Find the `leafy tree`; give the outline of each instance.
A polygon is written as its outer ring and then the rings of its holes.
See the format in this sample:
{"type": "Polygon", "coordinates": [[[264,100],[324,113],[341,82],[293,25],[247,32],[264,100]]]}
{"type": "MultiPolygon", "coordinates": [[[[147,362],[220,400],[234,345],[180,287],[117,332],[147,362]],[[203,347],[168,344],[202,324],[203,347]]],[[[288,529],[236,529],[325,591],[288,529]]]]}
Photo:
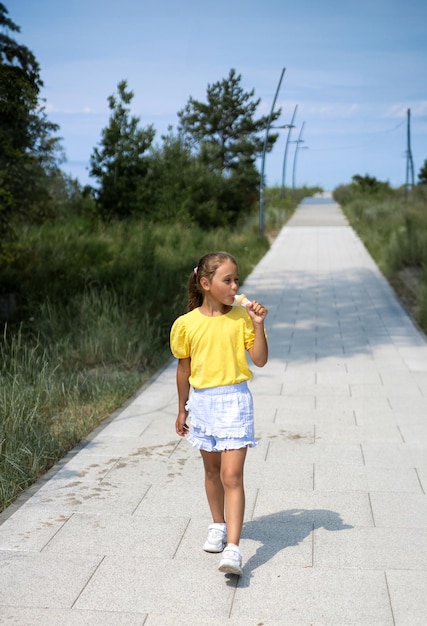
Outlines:
{"type": "MultiPolygon", "coordinates": [[[[199,102],[191,97],[185,107],[178,114],[180,122],[179,128],[185,140],[203,164],[207,165],[213,174],[221,177],[222,181],[215,181],[216,194],[208,200],[217,208],[207,214],[215,215],[211,225],[214,226],[235,223],[242,212],[248,212],[256,201],[259,176],[255,164],[257,155],[262,153],[268,117],[264,116],[255,118],[260,99],[254,99],[254,89],[246,93],[241,86],[241,75],[237,75],[235,70],[231,69],[227,78],[207,86],[207,102],[199,102]]],[[[267,151],[271,150],[279,135],[270,133],[267,144],[267,151]]],[[[272,121],[276,120],[281,113],[280,109],[272,113],[272,121]]]]}
{"type": "Polygon", "coordinates": [[[387,182],[380,181],[373,177],[367,174],[364,176],[358,175],[354,175],[352,178],[354,188],[363,193],[367,193],[376,194],[383,192],[387,193],[391,193],[392,190],[389,183],[387,182]]]}
{"type": "Polygon", "coordinates": [[[10,36],[11,32],[20,33],[20,28],[9,18],[7,8],[0,2],[0,239],[10,232],[12,222],[20,217],[41,219],[46,216],[50,209],[50,198],[46,188],[46,178],[57,170],[57,164],[62,155],[59,139],[52,134],[58,130],[58,125],[49,122],[40,101],[40,91],[43,85],[40,75],[40,68],[34,55],[27,47],[19,44],[10,36]]]}
{"type": "MultiPolygon", "coordinates": [[[[266,129],[269,117],[263,116],[255,120],[256,111],[261,99],[254,100],[254,89],[246,93],[241,86],[241,75],[237,75],[235,70],[231,68],[228,78],[207,86],[207,103],[199,102],[191,97],[183,110],[178,113],[180,124],[179,128],[204,161],[215,171],[225,174],[254,167],[256,156],[262,152],[264,137],[260,133],[266,129]]],[[[277,134],[270,134],[268,140],[267,150],[271,150],[278,136],[277,134]]],[[[276,120],[280,114],[280,109],[273,113],[272,121],[276,120]]]]}
{"type": "Polygon", "coordinates": [[[174,135],[172,127],[169,127],[167,135],[162,135],[162,144],[152,148],[149,161],[149,172],[146,179],[146,184],[141,191],[143,195],[146,205],[150,207],[151,213],[150,217],[159,221],[163,221],[178,217],[182,220],[187,220],[189,216],[188,205],[191,194],[190,190],[194,180],[195,159],[179,135],[174,135]]]}
{"type": "Polygon", "coordinates": [[[171,126],[167,135],[162,135],[162,144],[151,151],[150,160],[150,170],[144,193],[150,192],[151,219],[163,221],[178,219],[182,222],[195,222],[205,230],[221,225],[226,225],[230,216],[224,208],[220,209],[218,199],[224,186],[224,180],[220,174],[211,171],[208,166],[192,153],[180,134],[175,135],[171,126]]]}
{"type": "Polygon", "coordinates": [[[418,177],[419,183],[422,184],[427,184],[427,158],[419,172],[418,177]]]}
{"type": "Polygon", "coordinates": [[[99,147],[95,147],[90,159],[90,175],[99,181],[99,189],[95,191],[96,200],[101,214],[106,218],[118,217],[125,218],[135,213],[144,212],[144,207],[140,205],[145,196],[141,192],[149,172],[149,159],[147,153],[152,144],[155,135],[155,131],[152,125],[145,128],[139,128],[140,119],[130,114],[130,104],[134,96],[133,92],[127,89],[127,80],[118,83],[117,95],[111,95],[108,99],[109,106],[111,113],[108,126],[102,130],[102,136],[99,147]]]}

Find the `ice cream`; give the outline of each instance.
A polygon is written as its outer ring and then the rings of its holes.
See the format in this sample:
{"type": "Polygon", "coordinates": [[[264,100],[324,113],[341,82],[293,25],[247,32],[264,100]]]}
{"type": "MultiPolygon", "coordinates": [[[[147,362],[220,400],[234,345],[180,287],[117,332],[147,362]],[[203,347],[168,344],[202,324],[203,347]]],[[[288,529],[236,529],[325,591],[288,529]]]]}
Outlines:
{"type": "Polygon", "coordinates": [[[234,304],[237,306],[241,306],[245,307],[247,304],[251,304],[251,302],[247,297],[245,294],[236,294],[238,295],[234,296],[234,304]]]}

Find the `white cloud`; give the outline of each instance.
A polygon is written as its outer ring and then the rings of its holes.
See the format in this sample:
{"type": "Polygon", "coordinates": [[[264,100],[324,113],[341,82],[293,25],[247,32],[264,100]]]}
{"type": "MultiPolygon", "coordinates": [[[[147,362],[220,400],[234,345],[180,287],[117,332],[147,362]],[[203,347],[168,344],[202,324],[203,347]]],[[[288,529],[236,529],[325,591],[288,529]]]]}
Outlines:
{"type": "MultiPolygon", "coordinates": [[[[62,103],[58,105],[56,105],[52,102],[47,101],[44,106],[46,114],[58,115],[91,116],[105,115],[106,111],[96,111],[93,107],[85,105],[81,105],[77,101],[74,106],[67,106],[62,103]]],[[[67,98],[64,98],[65,101],[67,98]]]]}
{"type": "Polygon", "coordinates": [[[413,103],[410,102],[406,103],[396,103],[388,107],[385,113],[385,117],[391,118],[395,119],[405,117],[407,114],[407,110],[410,109],[412,114],[410,115],[420,117],[427,116],[427,100],[413,103]]]}

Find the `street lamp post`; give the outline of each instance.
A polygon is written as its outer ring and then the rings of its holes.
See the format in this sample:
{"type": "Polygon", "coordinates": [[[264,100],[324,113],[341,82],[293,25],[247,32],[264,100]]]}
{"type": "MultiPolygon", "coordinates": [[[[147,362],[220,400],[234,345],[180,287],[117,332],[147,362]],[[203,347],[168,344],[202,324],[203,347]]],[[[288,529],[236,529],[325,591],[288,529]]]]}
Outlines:
{"type": "Polygon", "coordinates": [[[304,128],[305,122],[303,122],[300,131],[299,135],[297,140],[295,141],[296,145],[293,164],[293,170],[292,187],[295,188],[295,183],[296,167],[298,151],[300,146],[300,144],[304,142],[304,140],[302,140],[302,133],[304,128]]]}
{"type": "Polygon", "coordinates": [[[286,194],[285,187],[285,183],[286,167],[288,147],[290,142],[290,139],[292,128],[294,128],[294,122],[298,106],[299,105],[295,105],[295,107],[288,133],[287,137],[286,142],[283,161],[282,174],[281,197],[283,200],[286,194]]]}
{"type": "Polygon", "coordinates": [[[407,158],[406,169],[406,183],[405,187],[407,191],[414,187],[414,168],[411,147],[411,138],[410,123],[411,111],[409,108],[407,111],[407,149],[406,154],[407,158]]]}
{"type": "Polygon", "coordinates": [[[262,157],[260,179],[260,188],[259,211],[259,231],[261,237],[264,233],[264,179],[265,159],[268,137],[272,117],[276,101],[280,88],[281,84],[286,68],[283,68],[281,74],[274,98],[267,124],[263,148],[262,157]]]}

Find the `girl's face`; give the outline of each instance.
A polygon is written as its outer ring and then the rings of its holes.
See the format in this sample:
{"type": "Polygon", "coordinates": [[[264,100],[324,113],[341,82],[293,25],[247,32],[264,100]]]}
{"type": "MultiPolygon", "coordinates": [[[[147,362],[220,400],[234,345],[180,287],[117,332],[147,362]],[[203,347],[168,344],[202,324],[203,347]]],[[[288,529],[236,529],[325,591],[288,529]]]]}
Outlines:
{"type": "Polygon", "coordinates": [[[237,266],[230,260],[226,260],[219,266],[210,282],[206,278],[206,283],[202,285],[207,293],[211,294],[209,295],[222,304],[228,305],[228,306],[232,305],[239,286],[239,278],[237,266]]]}

